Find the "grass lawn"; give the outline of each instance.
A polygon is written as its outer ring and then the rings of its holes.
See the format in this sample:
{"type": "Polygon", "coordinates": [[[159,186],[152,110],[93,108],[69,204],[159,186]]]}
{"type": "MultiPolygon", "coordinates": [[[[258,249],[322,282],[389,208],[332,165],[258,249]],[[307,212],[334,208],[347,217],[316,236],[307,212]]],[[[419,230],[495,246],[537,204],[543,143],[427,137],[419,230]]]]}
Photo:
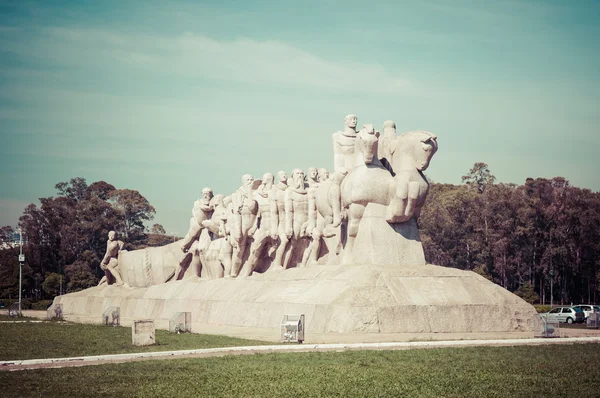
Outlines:
{"type": "Polygon", "coordinates": [[[20,321],[33,320],[37,320],[37,319],[26,317],[10,317],[7,315],[0,314],[0,321],[20,321]]]}
{"type": "MultiPolygon", "coordinates": [[[[0,323],[0,360],[7,360],[49,358],[140,352],[178,350],[219,347],[273,344],[268,342],[240,339],[223,336],[192,334],[175,334],[162,330],[156,330],[156,345],[145,347],[131,346],[131,327],[107,327],[96,325],[87,325],[62,322],[42,322],[40,323],[0,323]]],[[[9,318],[13,320],[18,318],[9,318]]]]}
{"type": "Polygon", "coordinates": [[[461,348],[429,349],[402,351],[365,351],[334,353],[263,354],[214,358],[181,359],[71,368],[22,371],[16,372],[0,372],[3,396],[36,397],[90,396],[187,397],[209,396],[220,397],[242,396],[249,397],[515,397],[598,397],[600,390],[600,344],[576,344],[555,346],[461,348]]]}

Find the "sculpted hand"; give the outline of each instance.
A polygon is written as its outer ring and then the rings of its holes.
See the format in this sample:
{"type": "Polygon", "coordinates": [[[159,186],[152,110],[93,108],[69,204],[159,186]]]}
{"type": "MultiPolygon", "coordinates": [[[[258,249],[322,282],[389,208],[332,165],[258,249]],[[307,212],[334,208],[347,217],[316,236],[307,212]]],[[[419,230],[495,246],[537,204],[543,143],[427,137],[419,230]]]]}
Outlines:
{"type": "Polygon", "coordinates": [[[294,229],[290,228],[286,230],[286,236],[288,239],[292,239],[291,238],[293,234],[293,230],[294,229]]]}

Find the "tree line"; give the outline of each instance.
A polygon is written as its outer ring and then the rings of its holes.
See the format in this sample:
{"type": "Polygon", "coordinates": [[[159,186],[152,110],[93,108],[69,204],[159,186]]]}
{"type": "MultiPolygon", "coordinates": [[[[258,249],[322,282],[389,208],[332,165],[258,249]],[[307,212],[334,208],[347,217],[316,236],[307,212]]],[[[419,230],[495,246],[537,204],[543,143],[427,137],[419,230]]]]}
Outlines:
{"type": "Polygon", "coordinates": [[[495,183],[495,178],[485,163],[476,163],[467,175],[463,176],[463,185],[438,184],[433,183],[420,219],[421,236],[428,263],[474,271],[532,302],[549,303],[552,290],[554,304],[598,303],[600,290],[600,193],[572,186],[563,177],[527,179],[523,185],[495,183]]]}
{"type": "MultiPolygon", "coordinates": [[[[523,185],[498,183],[485,163],[476,163],[459,185],[431,183],[430,192],[419,221],[426,258],[429,263],[474,271],[531,302],[549,303],[552,291],[554,303],[598,303],[600,290],[600,193],[572,186],[563,177],[527,179],[523,185]]],[[[79,177],[55,185],[57,196],[40,199],[40,205],[29,204],[18,222],[27,242],[23,249],[27,259],[23,271],[24,295],[33,298],[50,298],[58,294],[62,280],[63,290],[74,291],[94,286],[102,275],[99,265],[105,251],[108,231],[115,230],[127,244],[126,249],[130,250],[170,243],[171,239],[159,224],[154,224],[150,231],[144,226],[154,218],[155,208],[137,191],[117,188],[104,181],[87,184],[85,179],[79,177]]],[[[8,226],[0,228],[0,298],[18,297],[18,246],[7,244],[14,241],[15,229],[8,226]]]]}
{"type": "MultiPolygon", "coordinates": [[[[103,273],[99,267],[105,252],[108,232],[114,229],[127,244],[126,249],[132,250],[149,246],[159,246],[171,242],[160,224],[155,224],[149,232],[144,224],[154,218],[155,210],[145,197],[135,190],[119,189],[104,181],[95,182],[89,185],[84,178],[76,177],[67,182],[61,182],[55,185],[57,194],[53,197],[40,198],[40,205],[29,204],[18,221],[25,241],[23,248],[26,260],[23,270],[23,288],[25,296],[32,299],[51,298],[60,293],[62,283],[62,292],[80,290],[96,285],[103,273]]],[[[0,298],[18,298],[18,248],[14,243],[16,232],[10,225],[0,228],[0,298]]]]}

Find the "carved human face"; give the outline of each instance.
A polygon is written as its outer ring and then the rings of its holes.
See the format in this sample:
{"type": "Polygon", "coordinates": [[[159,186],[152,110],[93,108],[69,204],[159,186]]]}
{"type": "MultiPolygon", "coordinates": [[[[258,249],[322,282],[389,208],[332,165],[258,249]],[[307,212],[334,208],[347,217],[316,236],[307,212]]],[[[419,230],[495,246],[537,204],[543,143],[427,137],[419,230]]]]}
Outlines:
{"type": "Polygon", "coordinates": [[[209,203],[213,196],[212,190],[206,188],[202,190],[202,201],[205,203],[209,203]]]}
{"type": "Polygon", "coordinates": [[[263,175],[262,182],[264,185],[268,185],[273,184],[274,180],[274,176],[270,173],[266,173],[263,175]]]}
{"type": "Polygon", "coordinates": [[[288,180],[287,173],[284,171],[279,171],[278,173],[278,177],[279,181],[283,183],[287,183],[287,178],[288,180]]]}
{"type": "Polygon", "coordinates": [[[296,188],[299,188],[304,186],[304,181],[305,175],[303,171],[298,169],[295,169],[292,173],[292,179],[296,188]]]}
{"type": "Polygon", "coordinates": [[[247,174],[242,177],[242,184],[247,187],[251,187],[255,179],[254,178],[254,177],[248,174],[247,174]]]}
{"type": "Polygon", "coordinates": [[[323,168],[320,168],[318,172],[318,181],[321,182],[325,181],[329,179],[329,173],[327,169],[323,168]]]}
{"type": "Polygon", "coordinates": [[[317,176],[318,173],[316,168],[312,167],[308,169],[308,174],[309,178],[315,180],[317,176]]]}
{"type": "Polygon", "coordinates": [[[355,129],[357,125],[357,116],[355,115],[347,115],[345,119],[345,125],[350,128],[355,129]]]}
{"type": "Polygon", "coordinates": [[[116,233],[115,231],[111,231],[108,233],[108,237],[109,241],[114,241],[116,237],[116,233]]]}

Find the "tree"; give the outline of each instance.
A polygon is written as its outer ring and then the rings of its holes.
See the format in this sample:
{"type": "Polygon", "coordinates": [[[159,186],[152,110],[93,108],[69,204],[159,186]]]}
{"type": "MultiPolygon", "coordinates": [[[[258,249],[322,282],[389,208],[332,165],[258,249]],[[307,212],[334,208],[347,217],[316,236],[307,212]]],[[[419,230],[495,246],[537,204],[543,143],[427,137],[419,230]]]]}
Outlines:
{"type": "Polygon", "coordinates": [[[62,275],[52,272],[47,275],[42,284],[42,288],[46,295],[53,298],[59,294],[62,281],[64,279],[62,275]]]}
{"type": "Polygon", "coordinates": [[[89,196],[88,187],[85,178],[76,177],[67,182],[61,182],[56,184],[55,187],[59,195],[66,197],[75,201],[82,200],[89,196]]]}
{"type": "Polygon", "coordinates": [[[65,272],[68,279],[67,287],[70,292],[82,290],[94,286],[98,283],[98,279],[91,269],[98,268],[100,263],[99,257],[94,253],[90,251],[84,251],[73,264],[65,266],[65,272]]]}
{"type": "Polygon", "coordinates": [[[539,298],[531,284],[532,283],[526,282],[520,287],[515,291],[515,294],[520,297],[524,300],[531,304],[536,303],[539,299],[539,298]]]}
{"type": "Polygon", "coordinates": [[[157,223],[152,226],[151,231],[152,234],[159,234],[163,235],[166,234],[164,227],[160,224],[157,223]]]}
{"type": "Polygon", "coordinates": [[[151,221],[154,217],[155,209],[148,201],[148,200],[137,191],[128,189],[113,190],[110,194],[110,202],[117,211],[124,222],[123,229],[123,234],[128,240],[133,241],[140,238],[144,235],[144,221],[151,221]]]}
{"type": "Polygon", "coordinates": [[[467,175],[462,176],[462,181],[468,186],[477,190],[480,194],[483,193],[488,186],[493,184],[496,178],[489,169],[487,164],[482,162],[476,162],[467,175]]]}

